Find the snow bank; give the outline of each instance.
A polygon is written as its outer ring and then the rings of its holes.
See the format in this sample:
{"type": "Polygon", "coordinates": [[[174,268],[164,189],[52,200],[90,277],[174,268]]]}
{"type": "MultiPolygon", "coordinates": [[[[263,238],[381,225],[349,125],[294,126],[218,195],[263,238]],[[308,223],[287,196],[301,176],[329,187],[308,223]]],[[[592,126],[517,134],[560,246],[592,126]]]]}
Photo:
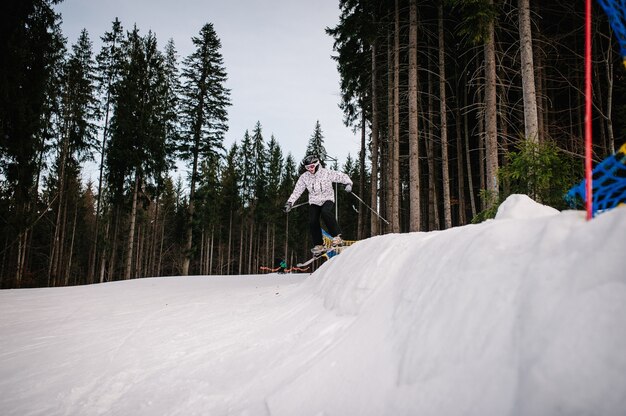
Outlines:
{"type": "Polygon", "coordinates": [[[508,197],[498,208],[495,219],[516,219],[535,218],[547,216],[557,215],[559,211],[551,207],[537,203],[526,195],[514,194],[508,197]]]}
{"type": "Polygon", "coordinates": [[[0,415],[82,415],[86,414],[183,415],[527,415],[580,414],[623,415],[626,408],[626,267],[623,252],[626,242],[626,209],[615,209],[587,223],[579,212],[555,213],[523,197],[513,197],[501,209],[507,221],[494,221],[437,232],[379,236],[357,243],[310,275],[160,278],[74,288],[0,291],[0,415]]]}

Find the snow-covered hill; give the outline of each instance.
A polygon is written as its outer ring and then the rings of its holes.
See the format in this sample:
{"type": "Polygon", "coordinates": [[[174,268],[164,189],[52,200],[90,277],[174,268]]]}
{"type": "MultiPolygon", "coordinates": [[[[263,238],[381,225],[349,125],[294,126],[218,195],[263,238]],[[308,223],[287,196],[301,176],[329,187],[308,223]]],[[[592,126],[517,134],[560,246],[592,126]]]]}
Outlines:
{"type": "Polygon", "coordinates": [[[221,277],[204,276],[145,279],[80,287],[0,291],[0,415],[305,415],[625,415],[626,398],[626,209],[616,209],[586,223],[584,213],[571,211],[561,213],[518,195],[510,197],[500,208],[497,219],[444,231],[380,236],[357,243],[310,275],[272,275],[221,277]]]}

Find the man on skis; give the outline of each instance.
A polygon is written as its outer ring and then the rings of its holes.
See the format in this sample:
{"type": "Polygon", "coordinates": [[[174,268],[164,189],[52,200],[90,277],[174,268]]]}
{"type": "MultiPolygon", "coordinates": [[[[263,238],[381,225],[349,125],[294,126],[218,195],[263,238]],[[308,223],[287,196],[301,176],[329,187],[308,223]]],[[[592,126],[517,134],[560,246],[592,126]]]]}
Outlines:
{"type": "Polygon", "coordinates": [[[345,184],[345,192],[352,192],[352,182],[347,174],[322,167],[318,156],[308,154],[302,162],[306,170],[299,178],[290,197],[285,205],[285,212],[289,212],[295,202],[306,189],[309,193],[309,223],[313,246],[311,252],[316,256],[324,252],[322,233],[320,226],[320,218],[324,221],[329,233],[333,237],[332,246],[338,246],[343,244],[340,228],[333,214],[334,200],[333,182],[345,184]]]}

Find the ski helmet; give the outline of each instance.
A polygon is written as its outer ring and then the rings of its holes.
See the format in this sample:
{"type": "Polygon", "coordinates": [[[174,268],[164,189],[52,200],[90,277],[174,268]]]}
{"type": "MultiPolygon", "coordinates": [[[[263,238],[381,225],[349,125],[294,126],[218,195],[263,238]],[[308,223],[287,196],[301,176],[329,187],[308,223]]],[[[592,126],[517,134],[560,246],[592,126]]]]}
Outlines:
{"type": "Polygon", "coordinates": [[[315,163],[319,161],[319,159],[316,155],[310,154],[305,157],[303,161],[303,165],[307,165],[315,163]]]}
{"type": "Polygon", "coordinates": [[[319,158],[315,155],[310,154],[312,155],[307,155],[304,159],[302,163],[305,169],[312,173],[316,173],[318,171],[320,164],[319,158]]]}

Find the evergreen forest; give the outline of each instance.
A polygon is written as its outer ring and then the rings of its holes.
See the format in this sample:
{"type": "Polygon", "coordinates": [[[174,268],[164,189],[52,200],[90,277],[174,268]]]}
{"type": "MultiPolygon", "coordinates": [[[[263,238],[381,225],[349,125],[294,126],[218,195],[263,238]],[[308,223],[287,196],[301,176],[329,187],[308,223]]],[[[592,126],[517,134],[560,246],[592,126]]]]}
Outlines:
{"type": "MultiPolygon", "coordinates": [[[[284,153],[278,137],[264,135],[262,119],[249,128],[235,144],[225,146],[231,93],[219,35],[210,21],[189,34],[195,50],[181,58],[172,39],[160,46],[155,34],[113,17],[109,31],[98,35],[102,46],[95,51],[87,27],[71,46],[61,31],[62,16],[54,9],[62,0],[6,0],[0,10],[0,288],[68,286],[154,276],[255,274],[281,257],[292,265],[309,257],[308,211],[299,207],[286,214],[282,208],[303,169],[300,162],[307,153],[319,154],[326,166],[347,173],[354,182],[353,190],[366,204],[337,188],[337,214],[346,240],[358,240],[381,234],[441,230],[492,218],[499,203],[512,193],[523,193],[544,204],[565,210],[564,193],[583,178],[585,119],[584,54],[585,2],[560,0],[338,0],[336,26],[321,28],[335,43],[327,58],[335,60],[340,77],[338,110],[343,112],[345,124],[361,134],[360,152],[341,161],[327,158],[322,124],[312,122],[310,138],[299,154],[284,153]],[[85,181],[83,170],[86,163],[98,166],[98,180],[85,181]],[[183,177],[173,174],[181,163],[189,174],[183,177]]],[[[594,1],[592,17],[593,125],[593,161],[598,162],[623,145],[626,128],[626,77],[619,46],[602,8],[594,1]]]]}

